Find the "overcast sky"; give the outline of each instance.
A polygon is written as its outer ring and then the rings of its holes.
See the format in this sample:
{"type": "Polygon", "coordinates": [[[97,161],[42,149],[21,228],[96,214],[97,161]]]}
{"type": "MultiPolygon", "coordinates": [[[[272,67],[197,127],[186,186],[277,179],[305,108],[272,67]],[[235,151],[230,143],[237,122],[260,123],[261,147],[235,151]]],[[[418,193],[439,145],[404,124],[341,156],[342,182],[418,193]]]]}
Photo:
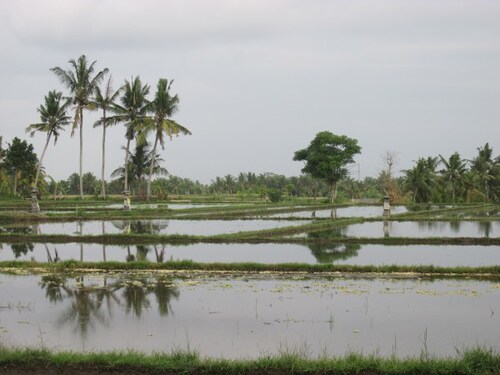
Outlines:
{"type": "MultiPolygon", "coordinates": [[[[292,161],[294,151],[307,147],[317,132],[326,130],[358,139],[363,151],[357,158],[361,177],[377,175],[384,165],[381,155],[390,150],[398,153],[397,170],[408,169],[419,156],[449,155],[457,150],[464,158],[473,158],[477,147],[489,142],[497,156],[500,150],[500,1],[386,0],[382,1],[330,0],[216,0],[136,0],[1,0],[0,7],[1,68],[0,73],[0,134],[6,143],[16,136],[33,142],[36,153],[41,153],[45,137],[41,133],[30,139],[24,130],[28,124],[40,121],[37,110],[47,92],[54,89],[66,92],[50,69],[56,66],[69,69],[68,60],[84,54],[100,68],[109,67],[116,88],[136,74],[154,89],[159,78],[175,79],[172,90],[180,96],[180,110],[173,118],[192,131],[193,135],[176,138],[161,153],[171,174],[207,182],[216,176],[251,171],[258,173],[273,172],[289,176],[300,174],[302,163],[292,161]]],[[[66,131],[55,146],[48,149],[44,162],[46,173],[59,180],[78,170],[78,139],[66,131]]],[[[84,117],[84,170],[100,176],[100,152],[101,130],[91,127],[97,116],[86,113],[84,117]]],[[[107,175],[123,161],[124,126],[118,125],[108,131],[107,175]]],[[[358,166],[353,169],[353,177],[358,177],[358,166]]]]}

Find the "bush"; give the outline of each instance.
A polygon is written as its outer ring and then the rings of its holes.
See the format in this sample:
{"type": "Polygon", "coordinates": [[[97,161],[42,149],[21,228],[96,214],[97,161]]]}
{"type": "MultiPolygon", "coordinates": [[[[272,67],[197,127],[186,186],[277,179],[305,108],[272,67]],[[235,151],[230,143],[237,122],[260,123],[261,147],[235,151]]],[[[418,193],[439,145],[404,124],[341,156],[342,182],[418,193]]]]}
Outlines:
{"type": "Polygon", "coordinates": [[[276,203],[282,201],[282,197],[283,198],[281,190],[275,189],[270,189],[268,192],[268,196],[271,202],[276,203]]]}

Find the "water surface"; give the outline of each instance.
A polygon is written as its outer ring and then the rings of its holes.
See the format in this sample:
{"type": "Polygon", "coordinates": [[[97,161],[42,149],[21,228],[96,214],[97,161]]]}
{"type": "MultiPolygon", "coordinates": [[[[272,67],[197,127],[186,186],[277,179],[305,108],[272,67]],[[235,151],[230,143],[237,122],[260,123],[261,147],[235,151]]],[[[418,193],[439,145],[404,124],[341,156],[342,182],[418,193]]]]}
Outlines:
{"type": "Polygon", "coordinates": [[[387,356],[419,356],[423,351],[433,355],[456,355],[456,350],[479,345],[499,351],[500,347],[500,283],[474,281],[453,281],[332,279],[289,280],[253,278],[195,278],[182,279],[146,276],[131,278],[88,275],[74,278],[66,278],[54,275],[36,276],[14,276],[0,275],[0,294],[2,298],[0,313],[0,339],[3,345],[46,347],[53,350],[100,351],[133,349],[150,353],[183,349],[197,350],[203,357],[246,358],[286,352],[299,352],[311,355],[342,355],[352,351],[387,356]]]}
{"type": "Polygon", "coordinates": [[[463,266],[474,267],[500,265],[500,246],[444,245],[406,245],[390,246],[379,244],[310,244],[306,245],[292,244],[193,244],[181,246],[165,245],[132,245],[126,246],[70,243],[64,244],[55,244],[25,243],[23,244],[1,244],[0,261],[14,260],[46,262],[54,262],[66,260],[78,260],[90,262],[113,261],[125,262],[135,260],[157,262],[163,262],[171,260],[190,260],[203,263],[225,263],[250,262],[267,264],[290,263],[305,263],[309,264],[326,263],[357,265],[432,265],[442,267],[452,267],[463,266]]]}

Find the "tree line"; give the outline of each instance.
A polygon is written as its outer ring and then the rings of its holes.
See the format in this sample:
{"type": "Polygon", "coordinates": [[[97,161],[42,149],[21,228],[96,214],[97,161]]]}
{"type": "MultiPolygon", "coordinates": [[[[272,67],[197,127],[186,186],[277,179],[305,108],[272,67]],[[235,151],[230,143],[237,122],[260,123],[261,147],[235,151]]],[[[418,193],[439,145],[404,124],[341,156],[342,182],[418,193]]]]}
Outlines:
{"type": "MultiPolygon", "coordinates": [[[[338,200],[355,199],[379,199],[388,194],[394,203],[455,203],[500,202],[500,157],[493,157],[493,151],[488,143],[477,149],[477,155],[469,160],[461,158],[457,152],[447,157],[422,157],[416,160],[411,168],[403,171],[401,176],[395,177],[390,165],[386,165],[377,177],[366,177],[360,180],[347,176],[341,179],[338,184],[338,200]]],[[[206,184],[192,179],[169,175],[161,165],[162,159],[158,154],[155,159],[154,170],[157,176],[151,183],[151,194],[161,199],[173,195],[192,195],[196,194],[233,195],[243,201],[250,197],[266,200],[272,198],[278,200],[296,197],[328,197],[331,192],[329,184],[308,174],[297,176],[288,176],[272,173],[241,172],[235,175],[228,174],[216,177],[206,184]]],[[[5,145],[0,136],[0,194],[4,196],[13,195],[14,184],[19,195],[28,196],[37,171],[38,159],[30,143],[15,137],[10,144],[5,145]]],[[[130,154],[128,171],[129,187],[133,195],[145,199],[147,191],[147,173],[151,165],[151,147],[147,144],[138,144],[130,154]]],[[[124,169],[122,165],[112,172],[112,179],[107,182],[88,172],[81,175],[84,195],[101,196],[103,184],[108,194],[121,194],[123,190],[124,176],[124,169]]],[[[57,181],[47,174],[42,167],[38,184],[41,195],[78,195],[80,191],[80,176],[75,172],[66,179],[57,181]]]]}

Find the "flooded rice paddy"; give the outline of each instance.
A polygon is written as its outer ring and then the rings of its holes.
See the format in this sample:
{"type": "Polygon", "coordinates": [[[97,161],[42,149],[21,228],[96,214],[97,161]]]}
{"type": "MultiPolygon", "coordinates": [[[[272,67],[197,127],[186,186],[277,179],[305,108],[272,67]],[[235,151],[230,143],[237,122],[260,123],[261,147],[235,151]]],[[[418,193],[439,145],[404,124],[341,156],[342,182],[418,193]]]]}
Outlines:
{"type": "Polygon", "coordinates": [[[42,346],[55,350],[100,351],[132,349],[147,352],[179,350],[196,350],[204,357],[245,358],[288,352],[316,355],[341,355],[351,352],[382,355],[413,356],[429,353],[436,355],[456,355],[456,350],[473,346],[500,348],[500,283],[464,280],[431,281],[413,280],[320,278],[299,280],[295,279],[196,277],[183,278],[155,277],[148,275],[136,277],[91,275],[69,278],[54,275],[34,276],[15,276],[0,274],[0,343],[15,346],[42,346]]]}
{"type": "MultiPolygon", "coordinates": [[[[205,357],[245,358],[284,353],[332,356],[355,352],[385,356],[456,355],[457,350],[480,346],[497,350],[500,346],[500,282],[466,279],[430,280],[424,275],[395,279],[396,273],[363,278],[359,276],[331,277],[320,275],[265,273],[208,273],[181,271],[137,271],[90,274],[31,274],[20,268],[15,275],[0,272],[0,345],[13,346],[46,347],[53,350],[102,351],[131,349],[150,353],[177,350],[195,350],[205,357]]],[[[382,265],[454,267],[476,267],[500,265],[500,222],[497,208],[488,210],[431,208],[417,221],[393,221],[382,218],[381,206],[357,206],[336,208],[333,213],[335,218],[362,217],[372,220],[344,226],[339,225],[322,232],[303,232],[287,243],[287,237],[276,237],[281,243],[198,243],[181,245],[149,244],[110,245],[78,243],[79,237],[70,239],[76,243],[30,243],[28,234],[89,235],[114,234],[187,235],[207,236],[303,225],[332,215],[332,209],[309,210],[263,215],[261,204],[255,210],[262,218],[223,220],[182,220],[182,209],[219,207],[223,212],[225,204],[178,204],[167,206],[180,212],[173,219],[137,220],[97,220],[31,224],[6,223],[0,227],[0,232],[19,237],[12,243],[0,243],[0,261],[16,260],[46,262],[73,260],[89,262],[116,261],[120,262],[145,261],[158,263],[174,260],[190,260],[201,263],[239,263],[248,262],[266,264],[293,263],[374,266],[382,265]],[[418,238],[467,237],[467,245],[423,245],[418,238]],[[384,237],[416,239],[412,245],[393,245],[369,243],[384,237]],[[491,238],[494,245],[471,245],[478,238],[491,238]],[[365,239],[366,244],[355,244],[344,237],[365,239]]],[[[393,206],[390,216],[410,212],[405,206],[393,206]]],[[[257,235],[258,242],[266,241],[257,235]]]]}
{"type": "MultiPolygon", "coordinates": [[[[272,214],[268,217],[285,218],[335,218],[358,217],[375,217],[384,215],[383,207],[378,206],[352,206],[348,207],[344,207],[331,209],[311,210],[291,212],[272,214]]],[[[408,212],[408,209],[404,206],[392,206],[390,212],[391,215],[399,214],[408,212]]]]}
{"type": "Polygon", "coordinates": [[[128,234],[146,234],[169,235],[177,234],[184,235],[202,235],[204,236],[270,229],[298,225],[304,225],[305,221],[255,220],[196,220],[157,219],[153,220],[134,220],[86,221],[64,222],[42,223],[30,225],[6,225],[1,227],[0,231],[5,232],[14,232],[48,234],[75,235],[128,234]]]}
{"type": "Polygon", "coordinates": [[[268,264],[291,263],[304,263],[309,264],[326,263],[356,265],[431,265],[441,267],[456,267],[461,266],[476,267],[500,264],[500,248],[496,246],[450,245],[406,245],[358,244],[312,244],[307,245],[297,244],[194,244],[178,246],[170,245],[111,245],[66,243],[62,244],[40,243],[22,243],[18,244],[0,244],[0,261],[16,260],[44,262],[54,262],[68,260],[76,260],[90,262],[115,261],[123,262],[132,260],[158,262],[188,260],[203,263],[236,263],[247,262],[268,264]]]}
{"type": "Polygon", "coordinates": [[[338,227],[316,234],[317,236],[326,238],[330,237],[334,238],[341,237],[366,237],[370,238],[393,237],[402,238],[453,237],[471,237],[475,238],[486,237],[500,237],[500,221],[380,221],[378,222],[368,222],[348,225],[343,227],[338,227]]]}

